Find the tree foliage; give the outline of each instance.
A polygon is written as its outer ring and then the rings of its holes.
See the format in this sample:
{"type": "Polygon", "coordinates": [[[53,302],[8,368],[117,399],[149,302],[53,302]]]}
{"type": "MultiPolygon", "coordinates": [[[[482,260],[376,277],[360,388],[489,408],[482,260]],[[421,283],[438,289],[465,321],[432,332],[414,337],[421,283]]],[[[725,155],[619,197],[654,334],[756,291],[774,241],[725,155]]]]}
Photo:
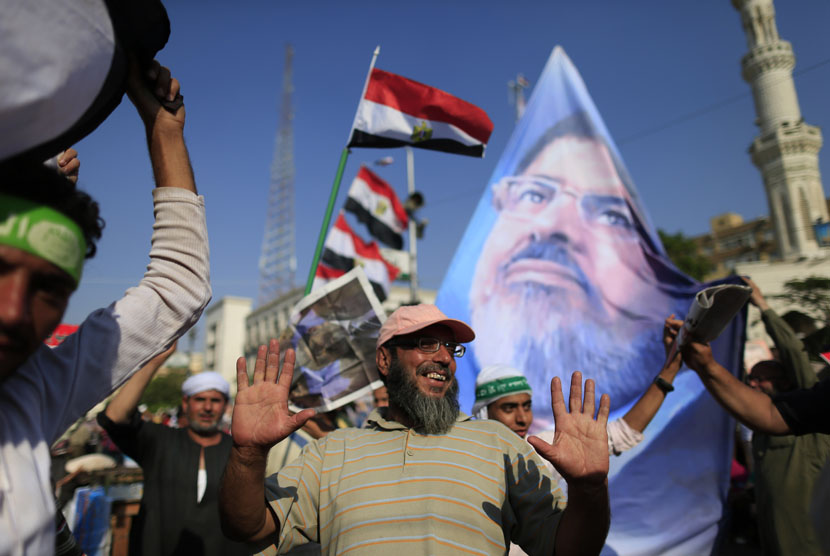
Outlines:
{"type": "Polygon", "coordinates": [[[821,316],[826,324],[830,321],[830,278],[819,276],[808,276],[810,277],[789,280],[784,285],[784,292],[771,297],[784,300],[791,304],[798,306],[821,316]]]}
{"type": "Polygon", "coordinates": [[[161,409],[167,409],[176,407],[180,405],[182,396],[181,389],[182,384],[187,377],[187,369],[171,369],[168,373],[154,377],[147,387],[141,399],[141,403],[146,404],[150,412],[155,412],[161,409]]]}
{"type": "Polygon", "coordinates": [[[699,281],[703,281],[707,274],[714,270],[715,266],[708,258],[698,252],[697,247],[693,239],[687,237],[681,232],[670,234],[662,230],[658,230],[659,237],[669,257],[676,266],[682,271],[691,277],[699,281]]]}

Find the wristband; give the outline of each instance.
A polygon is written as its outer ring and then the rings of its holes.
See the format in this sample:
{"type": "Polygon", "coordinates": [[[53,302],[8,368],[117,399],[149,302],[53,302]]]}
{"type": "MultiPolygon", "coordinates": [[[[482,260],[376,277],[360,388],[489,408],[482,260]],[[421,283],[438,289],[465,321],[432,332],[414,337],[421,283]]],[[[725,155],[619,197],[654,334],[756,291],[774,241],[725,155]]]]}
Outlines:
{"type": "Polygon", "coordinates": [[[657,376],[653,382],[665,395],[673,391],[675,389],[671,383],[659,376],[657,376]]]}

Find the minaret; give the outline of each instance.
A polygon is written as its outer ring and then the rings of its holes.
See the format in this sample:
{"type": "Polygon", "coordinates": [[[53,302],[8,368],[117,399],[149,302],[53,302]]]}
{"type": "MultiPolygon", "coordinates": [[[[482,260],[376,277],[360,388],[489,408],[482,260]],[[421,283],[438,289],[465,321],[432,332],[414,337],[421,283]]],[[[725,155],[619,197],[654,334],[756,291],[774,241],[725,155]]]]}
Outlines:
{"type": "Polygon", "coordinates": [[[761,171],[781,258],[794,258],[815,253],[819,250],[813,226],[818,221],[827,222],[828,216],[818,165],[818,153],[822,145],[822,136],[819,128],[805,123],[802,118],[792,75],[796,60],[790,43],[779,38],[775,20],[775,13],[772,0],[732,0],[732,4],[740,13],[749,51],[742,59],[742,78],[751,85],[760,133],[752,143],[749,149],[752,161],[761,171]]]}

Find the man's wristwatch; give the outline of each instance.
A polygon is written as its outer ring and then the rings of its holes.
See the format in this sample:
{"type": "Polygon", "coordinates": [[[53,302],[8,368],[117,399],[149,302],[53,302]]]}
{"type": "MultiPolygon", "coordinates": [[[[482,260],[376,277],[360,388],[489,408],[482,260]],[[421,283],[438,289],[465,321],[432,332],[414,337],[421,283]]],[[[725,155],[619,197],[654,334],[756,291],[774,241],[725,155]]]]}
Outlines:
{"type": "Polygon", "coordinates": [[[669,382],[658,375],[653,382],[664,394],[668,394],[668,393],[673,391],[674,389],[673,385],[669,382]]]}

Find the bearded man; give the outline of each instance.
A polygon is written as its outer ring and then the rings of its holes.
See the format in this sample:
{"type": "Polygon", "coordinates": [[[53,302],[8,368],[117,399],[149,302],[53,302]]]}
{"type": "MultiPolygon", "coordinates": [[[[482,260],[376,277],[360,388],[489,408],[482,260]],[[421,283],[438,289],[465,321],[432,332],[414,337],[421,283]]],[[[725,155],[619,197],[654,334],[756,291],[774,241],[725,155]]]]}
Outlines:
{"type": "Polygon", "coordinates": [[[664,281],[672,271],[647,232],[648,225],[628,181],[627,172],[584,112],[576,113],[552,126],[525,154],[515,170],[493,185],[493,206],[498,215],[478,257],[470,292],[471,319],[480,339],[473,347],[479,368],[498,362],[525,370],[532,390],[542,393],[554,375],[563,379],[574,369],[584,370],[611,394],[615,408],[631,402],[647,385],[648,376],[642,374],[642,368],[659,368],[662,358],[659,342],[663,316],[670,312],[671,298],[664,281]]]}
{"type": "Polygon", "coordinates": [[[217,509],[220,478],[229,454],[231,445],[230,437],[218,429],[229,398],[229,384],[219,373],[203,372],[189,377],[182,385],[182,408],[188,427],[177,429],[143,421],[137,409],[141,397],[155,373],[175,349],[175,345],[153,359],[127,382],[98,416],[98,421],[121,451],[136,461],[144,471],[144,489],[139,512],[131,527],[129,554],[134,555],[213,555],[217,556],[250,554],[245,546],[225,538],[221,532],[217,509]]]}
{"type": "Polygon", "coordinates": [[[459,411],[456,361],[476,335],[464,322],[447,318],[434,304],[400,307],[384,323],[377,338],[376,363],[388,390],[389,407],[373,410],[364,429],[340,429],[306,446],[298,459],[266,480],[262,481],[268,450],[313,417],[313,409],[292,414],[287,407],[295,354],[288,349],[280,373],[278,341],[259,348],[251,386],[244,357],[237,362],[238,393],[233,418],[233,446],[220,493],[220,512],[227,535],[279,554],[309,541],[320,542],[322,554],[435,554],[458,553],[503,554],[512,540],[531,554],[599,554],[610,523],[607,483],[608,461],[606,426],[610,402],[604,395],[595,419],[595,385],[588,379],[583,400],[581,373],[574,373],[568,414],[558,378],[550,385],[557,433],[553,445],[532,437],[528,444],[498,421],[474,421],[459,411]],[[562,494],[530,445],[566,478],[571,497],[565,509],[562,494]]]}

